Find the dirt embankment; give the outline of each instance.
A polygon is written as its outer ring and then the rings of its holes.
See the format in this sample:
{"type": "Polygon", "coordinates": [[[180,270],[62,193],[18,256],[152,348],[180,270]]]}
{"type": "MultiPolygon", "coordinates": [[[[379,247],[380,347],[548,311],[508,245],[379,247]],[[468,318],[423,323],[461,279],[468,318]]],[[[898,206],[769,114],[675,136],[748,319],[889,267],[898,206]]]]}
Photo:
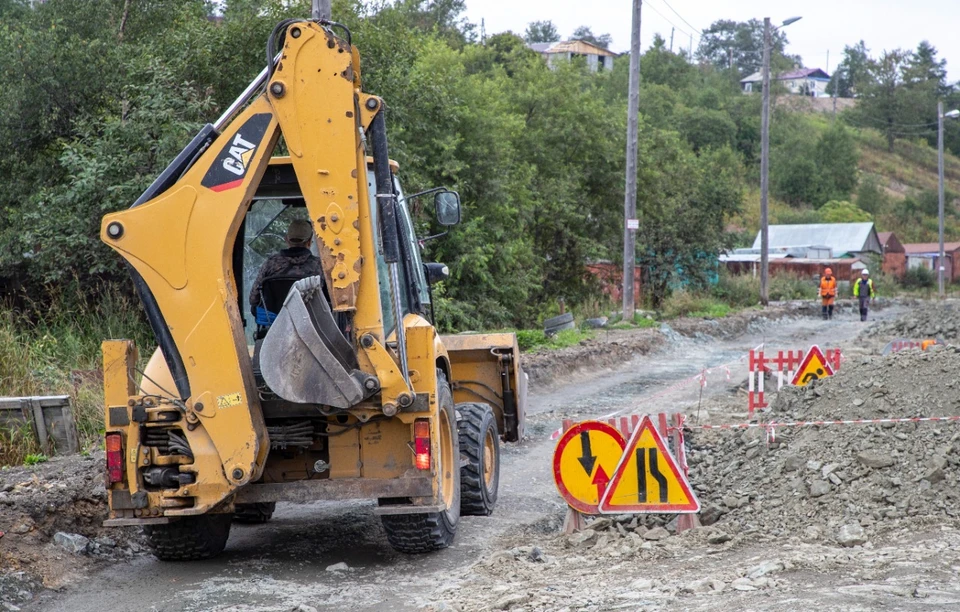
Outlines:
{"type": "Polygon", "coordinates": [[[662,347],[677,335],[706,340],[714,338],[728,338],[752,331],[759,331],[765,325],[786,317],[807,316],[813,311],[806,304],[794,303],[769,308],[765,310],[745,310],[720,319],[682,318],[669,321],[656,328],[625,330],[597,330],[595,337],[581,341],[578,345],[562,349],[524,354],[522,358],[523,367],[534,385],[548,385],[555,381],[567,382],[572,375],[608,368],[618,367],[636,357],[648,354],[662,347]]]}
{"type": "Polygon", "coordinates": [[[101,524],[107,517],[106,492],[103,480],[103,453],[95,453],[89,456],[74,456],[54,458],[37,466],[0,469],[0,606],[15,606],[31,599],[42,588],[57,588],[76,578],[77,573],[105,561],[132,557],[145,549],[138,530],[127,528],[104,529],[101,524]]]}

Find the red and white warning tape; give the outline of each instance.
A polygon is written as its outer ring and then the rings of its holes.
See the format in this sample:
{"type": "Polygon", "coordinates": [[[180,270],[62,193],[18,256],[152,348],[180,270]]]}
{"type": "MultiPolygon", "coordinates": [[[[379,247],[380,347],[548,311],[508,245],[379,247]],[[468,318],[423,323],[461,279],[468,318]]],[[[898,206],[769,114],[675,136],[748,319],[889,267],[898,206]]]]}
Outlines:
{"type": "Polygon", "coordinates": [[[835,425],[870,424],[898,423],[935,422],[960,421],[960,416],[950,416],[946,417],[914,417],[871,419],[839,420],[797,421],[744,423],[709,425],[685,425],[690,429],[735,429],[758,428],[799,427],[835,425]]]}
{"type": "Polygon", "coordinates": [[[913,417],[866,419],[832,420],[768,422],[723,424],[713,425],[684,425],[689,429],[718,430],[735,430],[753,428],[762,428],[767,432],[768,442],[774,442],[777,428],[790,427],[807,427],[837,425],[899,424],[906,423],[933,422],[955,422],[960,421],[960,416],[950,416],[946,417],[913,417]]]}
{"type": "MultiPolygon", "coordinates": [[[[711,375],[716,372],[723,372],[727,381],[731,380],[730,367],[745,362],[749,354],[762,349],[764,345],[762,343],[736,360],[702,369],[699,373],[679,381],[653,394],[639,398],[645,404],[693,383],[698,383],[702,388],[707,386],[707,376],[711,375]]],[[[634,405],[602,416],[592,418],[588,420],[607,421],[637,408],[634,405]]],[[[557,440],[563,432],[562,427],[551,433],[550,440],[557,440]]]]}

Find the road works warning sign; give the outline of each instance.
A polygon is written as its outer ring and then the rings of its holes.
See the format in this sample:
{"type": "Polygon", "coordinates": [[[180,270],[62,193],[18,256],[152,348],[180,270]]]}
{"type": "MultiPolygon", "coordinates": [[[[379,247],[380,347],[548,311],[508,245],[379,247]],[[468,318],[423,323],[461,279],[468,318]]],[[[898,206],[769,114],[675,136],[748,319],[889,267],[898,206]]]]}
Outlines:
{"type": "Polygon", "coordinates": [[[799,386],[805,386],[813,380],[824,378],[834,374],[833,368],[829,364],[821,350],[815,344],[807,353],[797,370],[791,382],[792,385],[799,386]]]}
{"type": "Polygon", "coordinates": [[[700,509],[700,504],[688,482],[648,416],[644,416],[631,438],[599,504],[599,511],[604,514],[635,513],[697,513],[700,509]]]}
{"type": "Polygon", "coordinates": [[[598,514],[598,504],[617,465],[621,458],[625,445],[624,437],[613,427],[606,423],[595,421],[586,421],[577,424],[567,430],[559,440],[554,453],[553,466],[555,483],[560,494],[572,508],[586,514],[598,514]]]}

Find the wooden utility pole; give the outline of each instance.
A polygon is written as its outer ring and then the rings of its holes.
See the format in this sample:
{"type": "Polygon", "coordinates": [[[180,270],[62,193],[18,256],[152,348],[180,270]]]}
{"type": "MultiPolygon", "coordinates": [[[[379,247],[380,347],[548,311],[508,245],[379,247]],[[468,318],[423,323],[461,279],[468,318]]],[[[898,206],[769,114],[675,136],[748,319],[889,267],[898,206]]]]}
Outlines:
{"type": "Polygon", "coordinates": [[[636,210],[637,190],[639,93],[640,87],[640,40],[642,0],[633,0],[629,82],[627,135],[626,142],[626,166],[624,212],[623,295],[623,320],[633,322],[635,310],[635,301],[634,286],[636,251],[635,238],[637,214],[636,210]]]}
{"type": "Polygon", "coordinates": [[[770,49],[771,29],[770,18],[766,17],[764,21],[763,56],[761,142],[761,183],[760,206],[761,241],[760,300],[762,305],[767,306],[769,301],[768,290],[769,256],[768,192],[769,153],[770,57],[770,49]]]}
{"type": "Polygon", "coordinates": [[[669,49],[671,53],[673,52],[673,48],[674,36],[675,29],[673,26],[671,29],[670,44],[670,45],[669,49]]]}
{"type": "Polygon", "coordinates": [[[331,0],[312,0],[312,15],[313,19],[324,19],[328,20],[331,19],[332,12],[331,5],[331,0]]]}

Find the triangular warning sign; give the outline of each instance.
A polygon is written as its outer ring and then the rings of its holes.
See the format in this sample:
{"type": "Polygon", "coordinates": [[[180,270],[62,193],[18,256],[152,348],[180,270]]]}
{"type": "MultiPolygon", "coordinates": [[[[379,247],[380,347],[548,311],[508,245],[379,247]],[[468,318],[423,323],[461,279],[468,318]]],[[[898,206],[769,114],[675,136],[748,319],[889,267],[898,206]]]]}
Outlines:
{"type": "Polygon", "coordinates": [[[814,345],[807,353],[797,370],[791,382],[795,386],[805,386],[812,380],[824,378],[828,376],[832,376],[835,373],[818,346],[814,345]]]}
{"type": "Polygon", "coordinates": [[[700,505],[685,476],[681,471],[648,416],[644,417],[630,439],[599,505],[600,513],[694,513],[699,511],[700,505]]]}

